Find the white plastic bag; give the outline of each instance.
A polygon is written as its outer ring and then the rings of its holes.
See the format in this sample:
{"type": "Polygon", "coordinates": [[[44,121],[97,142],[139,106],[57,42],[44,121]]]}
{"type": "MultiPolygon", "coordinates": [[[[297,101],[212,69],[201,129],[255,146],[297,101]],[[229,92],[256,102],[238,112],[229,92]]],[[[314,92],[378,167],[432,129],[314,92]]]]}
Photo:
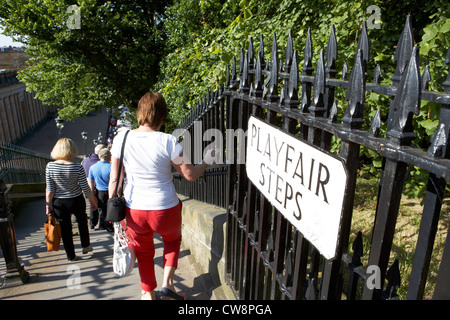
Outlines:
{"type": "Polygon", "coordinates": [[[117,277],[123,277],[131,273],[134,267],[136,259],[135,251],[133,246],[129,245],[126,233],[123,229],[120,222],[114,222],[114,243],[113,264],[113,268],[114,272],[117,277]]]}

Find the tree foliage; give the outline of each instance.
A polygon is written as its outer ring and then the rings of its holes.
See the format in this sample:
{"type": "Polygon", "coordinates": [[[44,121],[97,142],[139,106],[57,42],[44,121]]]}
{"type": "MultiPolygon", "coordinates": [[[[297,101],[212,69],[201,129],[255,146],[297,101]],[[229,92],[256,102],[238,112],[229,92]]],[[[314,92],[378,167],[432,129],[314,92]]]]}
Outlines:
{"type": "MultiPolygon", "coordinates": [[[[266,61],[269,61],[273,34],[277,36],[279,52],[282,59],[289,32],[291,30],[295,48],[299,51],[299,68],[303,66],[302,54],[305,45],[308,28],[310,28],[313,41],[313,66],[315,66],[321,49],[326,50],[332,24],[335,28],[338,48],[336,67],[340,78],[344,62],[351,70],[355,56],[363,21],[380,22],[381,28],[369,28],[370,56],[367,66],[368,81],[372,81],[373,72],[377,64],[381,67],[381,84],[391,85],[395,69],[394,52],[408,14],[411,15],[415,43],[420,46],[420,67],[421,73],[429,65],[431,79],[429,83],[430,90],[441,91],[449,70],[445,63],[445,57],[450,44],[450,4],[442,1],[412,0],[374,0],[366,1],[332,0],[317,1],[311,0],[270,0],[262,2],[257,0],[178,0],[167,11],[167,29],[171,51],[162,61],[160,77],[156,87],[163,92],[171,108],[168,129],[174,129],[208,89],[217,90],[226,79],[226,66],[230,64],[233,56],[239,57],[241,48],[247,50],[249,37],[253,37],[255,50],[258,51],[260,35],[264,37],[266,61]],[[369,6],[379,7],[379,18],[369,6]]],[[[428,149],[430,137],[438,126],[440,106],[430,102],[422,102],[420,113],[414,120],[415,131],[418,135],[413,144],[423,149],[428,149]]],[[[389,97],[367,92],[365,106],[365,124],[366,129],[378,108],[385,126],[389,111],[389,97]]],[[[361,170],[369,174],[379,174],[382,163],[381,156],[369,149],[361,148],[361,170]]],[[[416,168],[411,168],[410,176],[418,179],[409,179],[406,184],[409,195],[418,196],[425,190],[423,185],[427,175],[416,168]]],[[[336,89],[336,95],[340,116],[345,111],[345,91],[336,89]]],[[[381,127],[381,135],[386,135],[386,127],[381,127]]],[[[331,149],[339,146],[335,141],[331,149]]]]}
{"type": "Polygon", "coordinates": [[[159,71],[159,63],[165,52],[166,35],[163,24],[165,7],[171,1],[147,0],[123,0],[109,1],[81,0],[77,2],[80,12],[80,28],[69,28],[67,22],[75,13],[67,10],[75,2],[62,0],[3,0],[0,4],[0,23],[5,27],[5,33],[13,36],[26,45],[28,54],[33,56],[28,67],[19,73],[20,79],[27,85],[27,89],[36,92],[36,96],[45,103],[63,107],[58,114],[67,120],[86,115],[89,111],[97,110],[102,106],[113,108],[123,104],[131,108],[135,107],[139,98],[155,84],[159,71]]]}
{"type": "MultiPolygon", "coordinates": [[[[231,63],[232,56],[238,56],[241,48],[245,50],[251,35],[257,47],[261,34],[265,39],[265,52],[268,58],[270,54],[271,36],[275,33],[278,39],[279,48],[286,44],[289,30],[293,33],[294,48],[302,54],[305,43],[307,31],[310,27],[313,40],[313,65],[315,65],[319,51],[326,48],[331,26],[335,25],[338,48],[337,70],[341,70],[345,61],[350,67],[354,59],[357,44],[363,22],[373,17],[373,12],[368,10],[370,5],[376,5],[380,10],[381,29],[369,29],[371,57],[367,68],[371,76],[376,65],[380,65],[382,72],[382,83],[391,84],[390,79],[395,69],[394,56],[395,48],[408,14],[412,15],[415,40],[421,47],[421,70],[429,63],[432,79],[429,86],[433,89],[441,89],[447,72],[444,62],[446,50],[450,44],[448,27],[450,15],[449,5],[438,1],[410,0],[405,1],[387,0],[360,1],[338,0],[315,1],[309,0],[272,0],[263,2],[255,0],[178,0],[168,9],[166,26],[172,51],[162,62],[160,79],[156,87],[163,91],[171,107],[171,126],[175,127],[188,111],[209,88],[216,90],[220,84],[225,82],[226,65],[231,63]]],[[[437,127],[436,107],[428,104],[422,107],[424,113],[419,119],[418,125],[419,131],[424,130],[428,133],[437,127]]],[[[383,106],[382,114],[387,117],[388,102],[385,97],[370,95],[367,100],[368,117],[372,116],[378,107],[383,106]]],[[[302,68],[303,61],[299,61],[302,68]]]]}

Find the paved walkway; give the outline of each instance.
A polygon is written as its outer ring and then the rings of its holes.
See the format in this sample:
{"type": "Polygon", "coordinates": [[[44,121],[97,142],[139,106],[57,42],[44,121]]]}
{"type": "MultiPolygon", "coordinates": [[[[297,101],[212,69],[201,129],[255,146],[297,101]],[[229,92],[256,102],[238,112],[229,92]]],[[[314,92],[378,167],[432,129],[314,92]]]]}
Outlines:
{"type": "MultiPolygon", "coordinates": [[[[0,299],[17,300],[85,300],[104,299],[133,300],[140,299],[140,283],[137,264],[131,275],[123,278],[116,278],[112,269],[113,237],[111,233],[101,230],[90,230],[91,245],[94,249],[93,253],[82,254],[77,227],[74,222],[74,240],[76,252],[80,259],[75,262],[68,262],[63,247],[57,252],[47,252],[44,239],[45,205],[44,198],[24,203],[15,213],[14,219],[18,250],[18,256],[26,271],[30,273],[30,279],[26,284],[0,288],[0,299]]],[[[214,294],[206,288],[204,281],[204,275],[197,275],[189,249],[182,248],[179,261],[179,266],[175,276],[175,285],[177,290],[185,293],[189,300],[215,300],[214,294]]],[[[93,132],[96,138],[100,129],[105,137],[107,126],[107,113],[103,113],[66,123],[61,136],[70,137],[77,143],[81,154],[83,149],[81,131],[93,132]]],[[[24,139],[20,145],[36,151],[48,154],[59,136],[54,121],[50,120],[32,135],[24,139]]],[[[155,238],[155,270],[158,283],[156,291],[158,296],[162,279],[162,255],[163,247],[160,238],[155,238]]],[[[0,250],[0,272],[1,284],[6,273],[6,268],[2,253],[0,250]]],[[[94,139],[90,135],[90,142],[94,139]]]]}
{"type": "MultiPolygon", "coordinates": [[[[105,138],[108,124],[108,113],[105,111],[100,113],[92,113],[86,117],[80,118],[73,121],[64,121],[64,127],[61,131],[60,137],[67,137],[73,140],[76,144],[79,150],[79,154],[84,155],[85,153],[85,147],[81,134],[84,130],[88,133],[86,143],[86,153],[89,154],[94,152],[95,145],[93,143],[93,139],[97,138],[100,132],[105,138]]],[[[54,119],[50,119],[43,123],[32,132],[31,132],[19,142],[20,146],[45,154],[50,154],[53,147],[59,138],[58,131],[54,119]]]]}
{"type": "MultiPolygon", "coordinates": [[[[68,261],[62,246],[58,252],[47,252],[44,237],[44,223],[46,219],[44,212],[45,199],[25,203],[17,213],[16,211],[14,220],[18,247],[18,256],[25,269],[30,275],[30,279],[26,284],[0,288],[0,299],[29,300],[85,300],[102,299],[133,300],[140,299],[140,283],[137,265],[129,276],[122,278],[118,278],[114,275],[112,267],[113,239],[112,233],[102,230],[90,230],[91,245],[94,249],[93,253],[82,254],[76,222],[73,224],[74,240],[76,250],[79,260],[72,262],[68,261]]],[[[175,280],[177,290],[185,293],[190,300],[208,300],[213,299],[212,292],[207,290],[200,275],[198,276],[192,264],[189,250],[182,248],[179,261],[179,267],[176,273],[175,280]]],[[[162,243],[158,237],[155,240],[156,253],[155,258],[155,273],[159,283],[156,292],[158,296],[163,273],[162,266],[162,243]]],[[[0,267],[0,274],[2,279],[6,273],[6,265],[1,254],[0,267]]]]}

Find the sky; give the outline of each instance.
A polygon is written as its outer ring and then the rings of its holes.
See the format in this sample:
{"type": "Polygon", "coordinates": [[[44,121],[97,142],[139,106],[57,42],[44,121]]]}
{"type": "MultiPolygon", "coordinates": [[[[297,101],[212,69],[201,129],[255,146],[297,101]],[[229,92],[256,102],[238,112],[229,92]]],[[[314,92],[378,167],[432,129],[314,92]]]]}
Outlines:
{"type": "Polygon", "coordinates": [[[23,45],[19,42],[13,42],[12,38],[5,36],[2,33],[2,28],[0,28],[0,47],[9,46],[14,46],[19,47],[23,45]]]}

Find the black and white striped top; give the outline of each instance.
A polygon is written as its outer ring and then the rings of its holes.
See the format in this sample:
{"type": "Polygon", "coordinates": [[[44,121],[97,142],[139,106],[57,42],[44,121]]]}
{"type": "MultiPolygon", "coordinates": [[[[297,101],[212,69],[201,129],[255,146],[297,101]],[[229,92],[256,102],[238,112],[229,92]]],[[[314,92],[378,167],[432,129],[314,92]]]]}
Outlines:
{"type": "Polygon", "coordinates": [[[67,164],[62,164],[54,162],[49,162],[46,167],[46,192],[54,192],[54,198],[73,198],[79,196],[83,192],[87,198],[91,194],[91,190],[87,182],[86,175],[83,167],[79,163],[67,164]]]}

